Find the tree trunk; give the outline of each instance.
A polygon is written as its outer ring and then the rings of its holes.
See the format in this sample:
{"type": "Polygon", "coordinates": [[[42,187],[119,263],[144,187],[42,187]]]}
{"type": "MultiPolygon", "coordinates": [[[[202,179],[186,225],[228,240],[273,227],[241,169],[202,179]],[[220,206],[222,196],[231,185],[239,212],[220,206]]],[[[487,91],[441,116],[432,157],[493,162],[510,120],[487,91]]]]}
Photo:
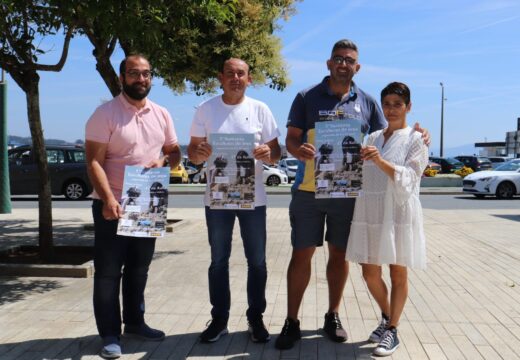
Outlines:
{"type": "Polygon", "coordinates": [[[104,54],[100,56],[96,56],[96,68],[105,83],[110,91],[113,97],[118,96],[121,92],[121,85],[118,77],[115,71],[110,62],[110,55],[106,56],[104,54]]]}
{"type": "Polygon", "coordinates": [[[49,260],[53,255],[52,207],[51,188],[48,166],[40,115],[39,94],[39,76],[35,71],[26,73],[25,77],[26,91],[28,118],[32,141],[32,146],[33,152],[37,165],[40,179],[39,184],[39,246],[40,256],[45,260],[49,260]]]}

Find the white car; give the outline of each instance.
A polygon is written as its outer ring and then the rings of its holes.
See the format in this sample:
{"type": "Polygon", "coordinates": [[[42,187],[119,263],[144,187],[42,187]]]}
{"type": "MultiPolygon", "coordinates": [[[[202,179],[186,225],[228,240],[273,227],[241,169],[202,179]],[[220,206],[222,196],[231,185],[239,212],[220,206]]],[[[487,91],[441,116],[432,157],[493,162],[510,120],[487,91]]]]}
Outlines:
{"type": "Polygon", "coordinates": [[[520,194],[520,159],[515,159],[498,166],[495,170],[485,171],[479,171],[466,176],[463,181],[463,192],[472,194],[477,197],[481,198],[487,195],[496,195],[497,198],[502,199],[510,199],[515,195],[520,194]]]}
{"type": "Polygon", "coordinates": [[[514,159],[512,157],[494,156],[488,156],[488,159],[491,161],[493,169],[494,169],[508,161],[509,161],[514,159]]]}
{"type": "Polygon", "coordinates": [[[278,168],[282,171],[285,172],[288,177],[288,182],[291,183],[291,181],[295,179],[296,174],[298,165],[298,160],[295,158],[284,158],[286,159],[281,159],[278,164],[278,168]]]}
{"type": "Polygon", "coordinates": [[[286,174],[280,170],[276,168],[269,167],[264,164],[263,165],[263,181],[266,185],[271,186],[277,186],[281,184],[286,184],[288,183],[288,179],[286,174]]]}

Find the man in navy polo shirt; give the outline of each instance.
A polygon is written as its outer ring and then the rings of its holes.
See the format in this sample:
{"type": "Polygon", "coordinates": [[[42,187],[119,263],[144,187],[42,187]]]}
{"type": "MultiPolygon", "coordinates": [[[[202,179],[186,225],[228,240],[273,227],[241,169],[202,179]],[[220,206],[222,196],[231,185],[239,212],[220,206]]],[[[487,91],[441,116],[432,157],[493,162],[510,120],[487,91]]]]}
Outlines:
{"type": "MultiPolygon", "coordinates": [[[[386,121],[380,108],[374,99],[359,88],[352,80],[354,76],[360,69],[357,46],[350,40],[343,39],[335,43],[327,63],[330,75],[325,77],[322,82],[298,93],[292,104],[287,125],[286,147],[289,152],[300,161],[292,190],[292,198],[289,210],[293,251],[287,274],[288,300],[288,312],[284,326],[275,344],[278,349],[290,349],[301,337],[298,313],[304,293],[309,282],[311,273],[311,261],[316,248],[323,245],[323,237],[328,242],[329,258],[326,271],[329,291],[329,307],[325,317],[324,330],[331,340],[338,342],[347,341],[347,334],[342,325],[338,313],[348,273],[348,263],[345,259],[346,249],[355,202],[354,198],[315,199],[314,159],[316,151],[314,144],[315,122],[329,120],[350,119],[361,122],[362,132],[366,134],[382,129],[386,126],[386,121]]],[[[422,132],[427,144],[430,136],[416,125],[416,129],[422,132]]]]}

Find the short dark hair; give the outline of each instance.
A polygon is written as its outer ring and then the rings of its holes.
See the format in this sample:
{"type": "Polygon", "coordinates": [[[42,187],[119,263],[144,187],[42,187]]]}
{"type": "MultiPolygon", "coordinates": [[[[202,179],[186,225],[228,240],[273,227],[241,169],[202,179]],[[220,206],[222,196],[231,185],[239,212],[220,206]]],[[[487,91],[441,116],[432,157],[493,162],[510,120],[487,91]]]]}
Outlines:
{"type": "Polygon", "coordinates": [[[224,72],[224,68],[226,63],[231,60],[238,60],[243,62],[247,65],[248,69],[248,74],[251,73],[251,65],[246,61],[240,58],[232,57],[230,57],[220,62],[218,71],[220,72],[218,73],[222,73],[224,72]]]}
{"type": "Polygon", "coordinates": [[[134,57],[141,58],[145,60],[149,63],[149,61],[145,55],[139,53],[135,53],[127,56],[122,60],[119,67],[119,71],[120,75],[124,75],[126,72],[126,63],[129,58],[134,57]]]}
{"type": "Polygon", "coordinates": [[[358,49],[355,43],[352,41],[348,39],[342,39],[338,41],[334,44],[334,45],[331,52],[331,57],[337,49],[350,49],[355,51],[358,52],[358,49]]]}
{"type": "Polygon", "coordinates": [[[383,101],[384,97],[394,94],[400,97],[404,101],[406,105],[409,105],[411,98],[410,90],[406,84],[399,82],[393,82],[389,84],[381,91],[381,104],[383,101]]]}

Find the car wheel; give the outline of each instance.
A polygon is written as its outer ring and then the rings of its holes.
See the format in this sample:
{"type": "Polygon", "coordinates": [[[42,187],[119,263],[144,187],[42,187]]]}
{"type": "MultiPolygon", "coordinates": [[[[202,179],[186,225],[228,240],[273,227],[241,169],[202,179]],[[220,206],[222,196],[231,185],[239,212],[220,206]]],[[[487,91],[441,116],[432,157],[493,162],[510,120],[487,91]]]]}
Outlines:
{"type": "Polygon", "coordinates": [[[77,200],[85,198],[88,194],[87,193],[87,189],[84,183],[78,180],[73,180],[68,182],[67,182],[64,188],[64,192],[63,192],[67,200],[77,200]]]}
{"type": "Polygon", "coordinates": [[[485,195],[481,194],[473,194],[476,198],[481,199],[485,197],[485,195]]]}
{"type": "Polygon", "coordinates": [[[496,195],[498,199],[511,199],[516,192],[515,186],[510,182],[504,182],[498,185],[496,192],[496,195]]]}
{"type": "Polygon", "coordinates": [[[272,175],[268,177],[266,183],[269,186],[278,186],[281,182],[280,178],[279,177],[275,175],[272,175]]]}

